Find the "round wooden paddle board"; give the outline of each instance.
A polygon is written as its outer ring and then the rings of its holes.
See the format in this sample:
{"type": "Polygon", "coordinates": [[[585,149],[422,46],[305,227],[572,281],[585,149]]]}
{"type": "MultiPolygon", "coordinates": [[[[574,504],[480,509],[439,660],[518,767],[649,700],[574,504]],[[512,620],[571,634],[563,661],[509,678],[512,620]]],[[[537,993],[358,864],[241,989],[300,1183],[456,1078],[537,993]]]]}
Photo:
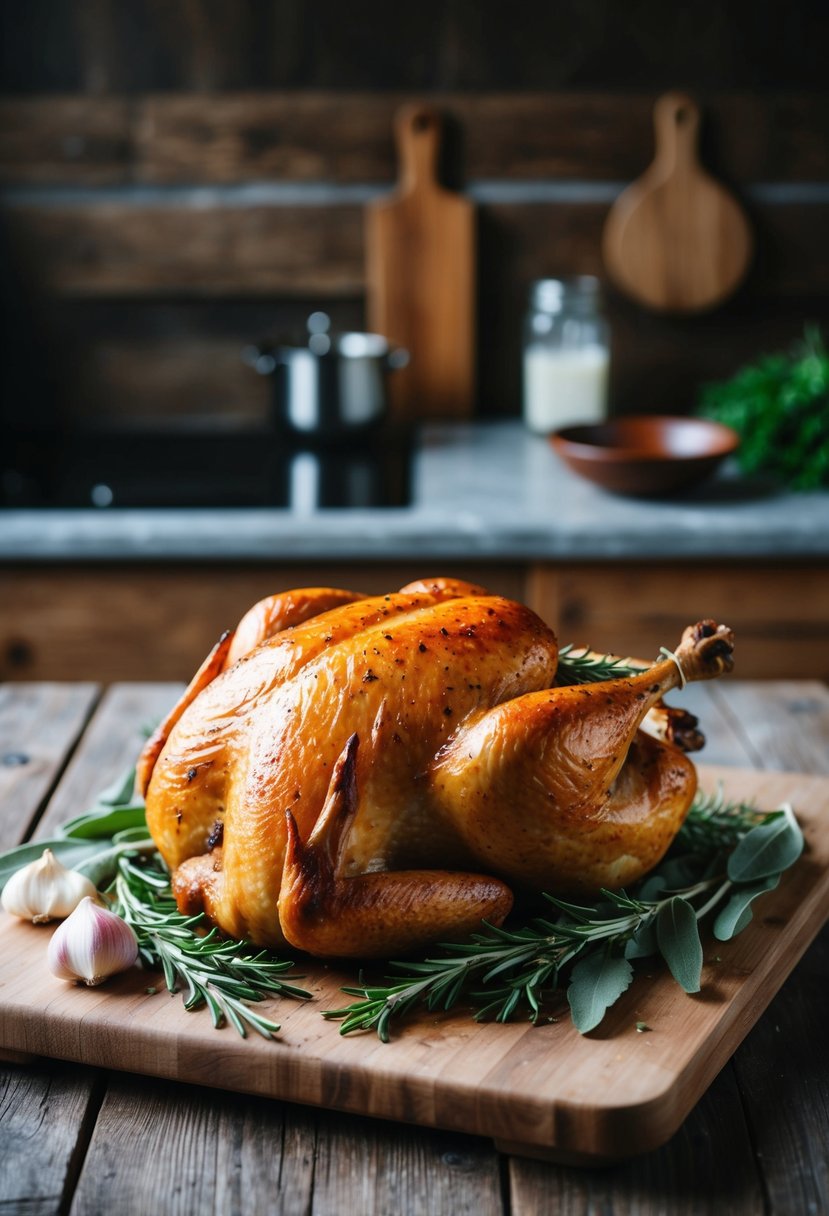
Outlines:
{"type": "Polygon", "coordinates": [[[691,313],[714,308],[734,292],[748,269],[754,241],[746,217],[733,195],[707,173],[698,160],[699,108],[690,97],[673,92],[658,99],[654,110],[656,157],[646,172],[620,195],[609,213],[603,233],[603,255],[608,272],[618,289],[650,309],[679,313],[691,313]]]}

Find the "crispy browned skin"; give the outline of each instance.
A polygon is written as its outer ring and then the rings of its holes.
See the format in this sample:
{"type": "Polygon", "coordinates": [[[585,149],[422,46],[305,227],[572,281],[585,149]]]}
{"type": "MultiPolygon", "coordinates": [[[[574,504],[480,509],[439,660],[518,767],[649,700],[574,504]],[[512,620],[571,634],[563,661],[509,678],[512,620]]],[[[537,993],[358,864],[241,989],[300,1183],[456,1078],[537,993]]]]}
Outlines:
{"type": "Polygon", "coordinates": [[[137,766],[136,779],[138,790],[145,795],[156,762],[170,733],[186,709],[217,675],[273,635],[340,605],[363,598],[359,593],[326,587],[312,587],[285,592],[267,597],[257,603],[246,613],[235,630],[224,633],[198,670],[180,699],[154,732],[143,750],[137,766]]]}
{"type": "MultiPolygon", "coordinates": [[[[683,820],[695,788],[695,769],[675,747],[637,732],[643,717],[681,677],[671,658],[631,679],[553,689],[558,649],[553,633],[526,607],[461,583],[437,579],[389,596],[350,601],[266,639],[201,688],[176,721],[153,769],[146,800],[150,831],[174,874],[175,895],[183,911],[204,910],[225,932],[265,945],[289,944],[322,956],[386,956],[474,931],[483,917],[500,924],[512,905],[512,889],[582,891],[633,882],[661,857],[683,820]]],[[[677,654],[687,679],[707,678],[730,666],[730,633],[705,622],[687,633],[677,654]]]]}
{"type": "MultiPolygon", "coordinates": [[[[145,795],[154,766],[173,728],[196,697],[221,673],[269,638],[336,607],[365,598],[361,593],[328,587],[311,587],[281,592],[258,601],[243,617],[234,631],[226,631],[207,656],[179,700],[151,735],[139,758],[136,774],[136,784],[140,794],[145,795]]],[[[422,592],[437,598],[447,598],[461,594],[486,593],[484,588],[459,580],[440,578],[413,582],[402,588],[402,592],[422,592]]]]}

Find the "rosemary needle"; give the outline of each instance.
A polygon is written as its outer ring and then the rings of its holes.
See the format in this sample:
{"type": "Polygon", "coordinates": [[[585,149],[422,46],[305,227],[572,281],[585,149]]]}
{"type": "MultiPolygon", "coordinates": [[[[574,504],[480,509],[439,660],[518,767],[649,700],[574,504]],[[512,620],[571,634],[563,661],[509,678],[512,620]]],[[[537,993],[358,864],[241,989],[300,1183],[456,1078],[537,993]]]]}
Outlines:
{"type": "Polygon", "coordinates": [[[647,668],[648,664],[629,658],[623,658],[591,651],[589,647],[576,647],[570,642],[559,649],[556,684],[560,686],[624,678],[636,675],[647,668]]]}
{"type": "Polygon", "coordinates": [[[761,811],[752,804],[740,802],[730,802],[725,798],[721,784],[713,794],[706,795],[698,791],[688,815],[679,832],[676,843],[693,851],[709,852],[715,847],[723,849],[733,847],[742,836],[767,818],[768,812],[761,811]]]}
{"type": "Polygon", "coordinates": [[[137,936],[141,958],[150,967],[161,967],[169,991],[182,991],[186,1010],[207,1006],[215,1028],[229,1022],[245,1038],[249,1027],[269,1039],[279,1030],[279,1025],[250,1006],[274,995],[307,1000],[311,994],[281,978],[294,964],[289,961],[281,961],[243,941],[221,938],[203,915],[186,916],[179,912],[170,891],[169,875],[154,862],[138,866],[136,859],[126,855],[119,857],[117,874],[110,892],[113,909],[130,924],[137,936]]]}

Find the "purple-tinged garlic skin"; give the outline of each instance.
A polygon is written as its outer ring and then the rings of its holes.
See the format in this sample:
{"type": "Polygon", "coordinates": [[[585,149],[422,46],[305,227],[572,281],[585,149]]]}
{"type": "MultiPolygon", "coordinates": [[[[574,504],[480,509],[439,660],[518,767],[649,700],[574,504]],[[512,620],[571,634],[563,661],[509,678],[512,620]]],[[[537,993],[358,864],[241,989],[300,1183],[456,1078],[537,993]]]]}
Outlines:
{"type": "Polygon", "coordinates": [[[138,956],[138,943],[132,928],[121,918],[95,902],[91,897],[85,897],[69,917],[55,930],[48,947],[48,964],[52,973],[61,979],[82,982],[88,986],[97,986],[109,977],[134,965],[138,956]]]}
{"type": "Polygon", "coordinates": [[[64,866],[48,847],[40,858],[17,870],[8,881],[2,891],[2,905],[5,911],[24,920],[30,920],[34,923],[45,923],[53,919],[62,919],[70,915],[84,897],[96,897],[96,888],[89,878],[64,866]]]}

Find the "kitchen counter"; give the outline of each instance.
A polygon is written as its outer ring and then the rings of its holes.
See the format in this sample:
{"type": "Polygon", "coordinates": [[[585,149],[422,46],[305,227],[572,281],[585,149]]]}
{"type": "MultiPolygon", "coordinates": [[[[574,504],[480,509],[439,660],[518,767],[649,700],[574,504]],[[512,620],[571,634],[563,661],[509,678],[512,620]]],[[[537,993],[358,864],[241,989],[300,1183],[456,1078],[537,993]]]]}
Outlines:
{"type": "Polygon", "coordinates": [[[409,506],[312,510],[248,507],[9,509],[0,511],[0,679],[188,679],[218,636],[258,599],[284,588],[317,585],[355,587],[369,594],[384,593],[418,578],[451,574],[525,602],[565,638],[626,654],[646,654],[678,638],[690,619],[727,620],[740,638],[740,674],[747,676],[829,676],[829,493],[791,494],[748,482],[726,465],[710,482],[675,500],[640,500],[611,496],[571,473],[544,439],[530,435],[519,422],[426,427],[413,452],[409,506]]]}
{"type": "Polygon", "coordinates": [[[411,506],[401,508],[302,511],[283,509],[12,509],[0,512],[0,561],[240,560],[244,561],[489,559],[519,561],[578,559],[639,559],[815,558],[829,555],[829,492],[791,494],[742,479],[728,466],[705,485],[675,500],[644,501],[610,496],[567,470],[545,440],[530,435],[518,421],[426,427],[414,457],[411,506]]]}

